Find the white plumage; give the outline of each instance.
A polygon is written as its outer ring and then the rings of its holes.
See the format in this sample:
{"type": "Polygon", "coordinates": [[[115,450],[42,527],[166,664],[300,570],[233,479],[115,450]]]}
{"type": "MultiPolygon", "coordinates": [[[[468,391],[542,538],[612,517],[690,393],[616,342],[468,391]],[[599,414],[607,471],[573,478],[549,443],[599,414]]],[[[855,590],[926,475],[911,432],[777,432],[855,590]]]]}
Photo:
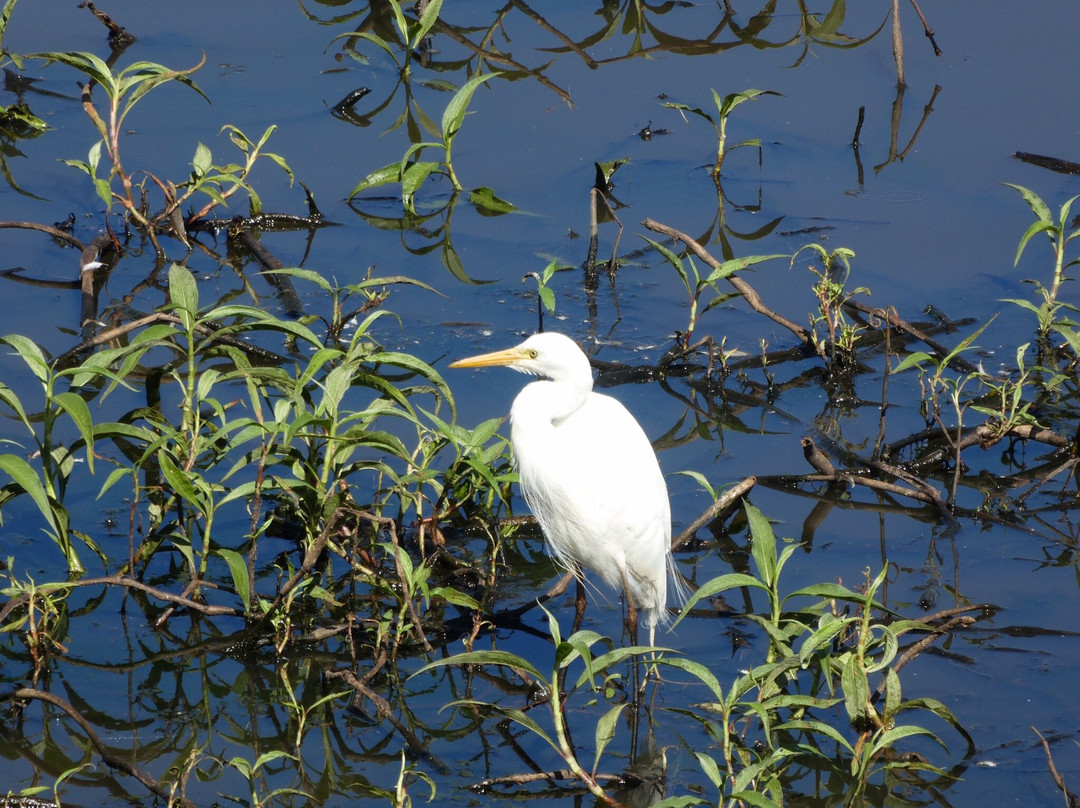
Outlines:
{"type": "Polygon", "coordinates": [[[551,332],[534,335],[517,347],[454,362],[451,367],[505,366],[541,378],[525,386],[514,401],[511,411],[511,438],[523,495],[541,526],[551,551],[561,565],[578,573],[582,568],[595,572],[610,588],[626,588],[632,605],[643,612],[654,645],[656,623],[665,622],[669,573],[681,592],[671,554],[671,520],[667,488],[653,449],[641,426],[618,400],[592,391],[593,375],[585,353],[567,336],[551,332]]]}

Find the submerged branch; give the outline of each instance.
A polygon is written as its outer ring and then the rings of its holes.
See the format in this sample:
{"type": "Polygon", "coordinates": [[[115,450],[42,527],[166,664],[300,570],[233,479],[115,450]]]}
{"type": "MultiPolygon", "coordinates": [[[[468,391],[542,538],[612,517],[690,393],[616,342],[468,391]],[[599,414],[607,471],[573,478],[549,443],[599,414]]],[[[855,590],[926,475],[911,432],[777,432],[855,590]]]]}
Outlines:
{"type": "Polygon", "coordinates": [[[176,796],[152,777],[122,757],[113,753],[100,737],[94,728],[80,712],[65,700],[51,693],[31,688],[18,688],[13,691],[0,696],[0,700],[38,700],[51,704],[64,712],[80,727],[106,764],[112,768],[134,777],[150,791],[171,805],[179,805],[185,808],[195,808],[195,804],[185,798],[176,796]]]}
{"type": "Polygon", "coordinates": [[[46,233],[55,239],[61,240],[81,251],[86,247],[79,239],[65,231],[55,227],[34,222],[16,221],[0,221],[0,229],[14,228],[15,229],[28,229],[46,233]]]}

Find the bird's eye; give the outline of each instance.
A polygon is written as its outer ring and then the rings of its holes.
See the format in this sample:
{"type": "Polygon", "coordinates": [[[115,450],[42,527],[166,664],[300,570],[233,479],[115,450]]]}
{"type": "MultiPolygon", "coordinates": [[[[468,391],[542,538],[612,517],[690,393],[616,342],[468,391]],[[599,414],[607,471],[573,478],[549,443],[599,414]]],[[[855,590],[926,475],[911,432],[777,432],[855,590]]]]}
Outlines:
{"type": "Polygon", "coordinates": [[[527,354],[529,359],[534,359],[534,360],[538,358],[539,352],[535,349],[528,349],[527,354]]]}

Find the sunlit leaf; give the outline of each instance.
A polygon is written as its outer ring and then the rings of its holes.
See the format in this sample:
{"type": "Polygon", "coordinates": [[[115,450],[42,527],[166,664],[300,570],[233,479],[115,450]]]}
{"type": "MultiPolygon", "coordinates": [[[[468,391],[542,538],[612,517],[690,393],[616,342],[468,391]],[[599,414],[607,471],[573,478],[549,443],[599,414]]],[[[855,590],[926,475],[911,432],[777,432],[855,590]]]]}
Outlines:
{"type": "Polygon", "coordinates": [[[446,658],[436,660],[423,666],[410,676],[410,679],[440,667],[468,665],[491,665],[521,670],[539,679],[543,679],[541,673],[529,662],[522,657],[505,651],[474,651],[459,654],[446,658]]]}
{"type": "Polygon", "coordinates": [[[470,101],[477,88],[483,83],[500,75],[498,72],[475,76],[459,89],[452,98],[444,110],[441,122],[441,130],[444,141],[449,149],[462,124],[470,101]]]}
{"type": "Polygon", "coordinates": [[[478,210],[483,215],[493,214],[498,215],[518,211],[517,207],[511,203],[499,198],[491,188],[481,187],[469,191],[469,200],[478,210]]]}
{"type": "Polygon", "coordinates": [[[849,721],[853,724],[857,724],[871,720],[870,716],[873,710],[869,702],[869,685],[865,670],[861,666],[860,660],[854,656],[850,656],[843,668],[841,676],[841,682],[844,693],[846,710],[849,721]]]}
{"type": "Polygon", "coordinates": [[[215,552],[225,560],[228,566],[238,597],[245,606],[251,602],[251,595],[250,580],[248,574],[247,561],[240,553],[228,548],[218,548],[215,552]]]}
{"type": "Polygon", "coordinates": [[[1002,183],[1018,192],[1029,206],[1034,214],[1038,223],[1053,226],[1055,221],[1049,208],[1041,198],[1034,192],[1022,186],[1010,183],[1002,183]]]}
{"type": "Polygon", "coordinates": [[[354,187],[347,197],[350,200],[365,191],[388,184],[401,181],[402,163],[400,162],[388,164],[370,173],[354,187]]]}
{"type": "Polygon", "coordinates": [[[766,583],[774,581],[777,570],[776,545],[775,538],[770,522],[757,508],[748,502],[744,502],[744,508],[750,526],[751,536],[751,551],[758,569],[758,573],[766,583]]]}
{"type": "Polygon", "coordinates": [[[741,573],[727,573],[709,580],[695,591],[688,600],[679,616],[673,625],[677,625],[692,609],[699,601],[709,598],[729,589],[743,587],[762,589],[766,589],[765,585],[753,576],[741,573]]]}
{"type": "Polygon", "coordinates": [[[193,275],[184,266],[177,264],[172,264],[168,271],[170,300],[184,323],[185,328],[189,330],[193,329],[199,301],[197,285],[193,275]]]}
{"type": "Polygon", "coordinates": [[[192,164],[195,175],[200,178],[205,176],[208,172],[212,164],[212,155],[210,149],[200,142],[199,142],[196,149],[192,164]]]}
{"type": "Polygon", "coordinates": [[[86,453],[88,469],[93,473],[94,459],[94,428],[90,411],[84,399],[74,392],[65,392],[54,396],[53,401],[56,405],[66,412],[75,424],[86,447],[86,453]]]}
{"type": "Polygon", "coordinates": [[[49,524],[55,526],[56,522],[54,513],[46,490],[37,471],[24,459],[16,455],[5,454],[0,456],[0,470],[7,474],[24,492],[28,494],[49,524]]]}

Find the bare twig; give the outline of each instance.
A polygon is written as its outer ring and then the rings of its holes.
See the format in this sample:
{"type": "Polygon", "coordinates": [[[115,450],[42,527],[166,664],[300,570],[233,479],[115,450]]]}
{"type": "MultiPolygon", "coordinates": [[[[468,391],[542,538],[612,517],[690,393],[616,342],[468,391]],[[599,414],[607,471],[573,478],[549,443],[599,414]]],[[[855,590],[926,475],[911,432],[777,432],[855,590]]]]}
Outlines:
{"type": "MultiPolygon", "coordinates": [[[[144,592],[159,600],[189,609],[207,616],[223,615],[238,616],[242,613],[232,607],[207,604],[151,586],[127,575],[117,574],[115,575],[84,579],[54,584],[58,588],[77,588],[91,586],[120,586],[144,592]]],[[[13,610],[26,601],[28,596],[19,596],[8,601],[0,611],[0,622],[13,610]]],[[[213,588],[212,584],[200,581],[201,585],[213,588]]]]}
{"type": "Polygon", "coordinates": [[[897,73],[897,85],[901,87],[907,86],[904,76],[903,59],[904,52],[901,26],[899,15],[899,0],[892,0],[892,44],[897,73]]]}
{"type": "Polygon", "coordinates": [[[1049,771],[1055,783],[1062,792],[1064,794],[1068,808],[1076,808],[1080,803],[1080,798],[1068,789],[1063,778],[1057,769],[1052,756],[1049,744],[1043,735],[1034,727],[1031,727],[1032,731],[1037,735],[1039,739],[1047,758],[1049,771]]]}
{"type": "Polygon", "coordinates": [[[943,53],[936,42],[934,31],[930,27],[926,18],[922,12],[917,0],[911,0],[911,4],[923,25],[925,35],[931,42],[935,55],[940,57],[943,53]]]}
{"type": "Polygon", "coordinates": [[[860,135],[865,119],[865,106],[860,106],[858,111],[857,122],[851,143],[852,147],[858,150],[860,141],[860,135]]]}

